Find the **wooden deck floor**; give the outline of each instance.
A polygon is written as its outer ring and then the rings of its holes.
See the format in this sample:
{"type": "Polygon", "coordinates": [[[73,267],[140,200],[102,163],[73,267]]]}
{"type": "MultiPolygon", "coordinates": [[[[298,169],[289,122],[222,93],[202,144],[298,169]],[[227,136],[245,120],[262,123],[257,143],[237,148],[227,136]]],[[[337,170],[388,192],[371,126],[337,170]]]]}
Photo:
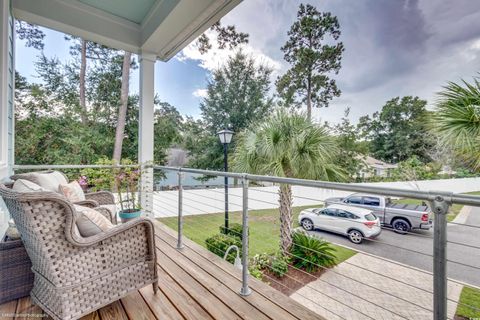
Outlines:
{"type": "MultiPolygon", "coordinates": [[[[185,240],[185,248],[180,251],[176,250],[176,232],[156,221],[156,243],[158,259],[159,281],[159,292],[154,296],[152,286],[146,287],[81,319],[87,320],[110,319],[241,319],[261,320],[266,319],[321,319],[318,315],[276,290],[255,279],[251,278],[250,286],[253,292],[249,297],[243,297],[238,294],[241,284],[241,273],[231,265],[192,241],[185,240]]],[[[33,306],[29,296],[0,305],[0,319],[32,319],[28,314],[34,314],[40,316],[43,312],[39,307],[33,306]],[[17,318],[12,316],[17,313],[17,318]]],[[[41,319],[50,319],[45,316],[41,319]]]]}

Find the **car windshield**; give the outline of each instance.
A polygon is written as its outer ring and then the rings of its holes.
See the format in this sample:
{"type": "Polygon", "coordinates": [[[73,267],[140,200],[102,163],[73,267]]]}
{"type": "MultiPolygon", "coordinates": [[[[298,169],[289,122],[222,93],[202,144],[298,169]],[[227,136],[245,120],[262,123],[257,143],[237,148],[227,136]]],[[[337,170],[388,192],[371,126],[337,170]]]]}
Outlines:
{"type": "Polygon", "coordinates": [[[365,214],[365,219],[368,221],[372,221],[376,220],[376,216],[370,213],[366,215],[365,214]]]}

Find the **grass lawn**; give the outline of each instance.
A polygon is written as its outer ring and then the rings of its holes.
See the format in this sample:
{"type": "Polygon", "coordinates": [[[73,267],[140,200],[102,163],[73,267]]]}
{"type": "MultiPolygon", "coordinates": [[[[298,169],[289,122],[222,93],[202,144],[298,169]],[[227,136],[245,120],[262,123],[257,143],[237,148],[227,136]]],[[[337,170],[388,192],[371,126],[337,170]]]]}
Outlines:
{"type": "Polygon", "coordinates": [[[462,291],[460,298],[460,302],[457,307],[456,314],[467,319],[476,319],[480,318],[480,311],[477,310],[480,309],[480,290],[468,287],[465,286],[462,291]],[[475,309],[467,307],[466,305],[474,307],[475,309]]]}
{"type": "MultiPolygon", "coordinates": [[[[277,251],[279,247],[280,227],[279,214],[278,209],[266,209],[262,210],[255,210],[249,211],[250,243],[249,252],[250,258],[256,254],[265,253],[273,253],[277,251]]],[[[224,213],[215,213],[191,216],[184,216],[184,235],[199,244],[205,247],[205,239],[215,234],[219,233],[219,228],[224,222],[224,213]]],[[[337,249],[337,261],[341,262],[353,256],[356,252],[352,250],[331,244],[337,249]]],[[[171,217],[169,218],[160,218],[158,220],[177,231],[177,217],[171,217]]],[[[229,216],[230,222],[241,223],[241,212],[231,212],[229,216]]],[[[300,211],[311,206],[306,207],[293,207],[294,217],[294,226],[298,226],[297,219],[300,211]]]]}
{"type": "MultiPolygon", "coordinates": [[[[451,207],[449,212],[447,216],[447,221],[450,222],[454,220],[455,218],[459,213],[463,207],[463,205],[457,204],[453,204],[451,207]]],[[[411,204],[416,204],[420,205],[421,201],[414,199],[410,199],[407,198],[403,199],[395,200],[396,203],[411,204]]],[[[480,195],[480,191],[476,191],[478,192],[473,192],[467,193],[465,194],[474,195],[480,195]]]]}

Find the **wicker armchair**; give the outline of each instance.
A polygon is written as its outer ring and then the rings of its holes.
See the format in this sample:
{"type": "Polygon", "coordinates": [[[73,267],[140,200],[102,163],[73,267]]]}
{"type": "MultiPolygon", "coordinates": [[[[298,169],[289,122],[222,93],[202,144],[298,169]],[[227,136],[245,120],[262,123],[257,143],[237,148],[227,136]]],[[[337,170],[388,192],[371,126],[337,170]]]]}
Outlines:
{"type": "MultiPolygon", "coordinates": [[[[115,198],[112,192],[108,191],[99,191],[97,192],[93,192],[85,193],[85,200],[83,201],[76,202],[73,204],[94,208],[101,206],[115,206],[115,198]]],[[[40,185],[40,183],[35,175],[33,171],[28,173],[22,173],[13,175],[9,178],[12,180],[24,179],[40,185]]],[[[100,209],[99,211],[115,224],[117,223],[116,210],[108,210],[100,209]]],[[[69,182],[68,178],[63,172],[57,171],[62,174],[67,182],[69,182]]],[[[52,170],[42,171],[45,172],[52,172],[52,170]]]]}
{"type": "Polygon", "coordinates": [[[108,231],[86,238],[80,236],[75,224],[75,208],[62,196],[53,192],[36,192],[22,193],[16,192],[0,184],[0,194],[4,200],[20,232],[27,252],[32,262],[32,270],[35,275],[34,286],[31,292],[31,299],[55,319],[64,320],[77,319],[127,295],[131,292],[152,283],[155,293],[158,289],[153,223],[149,220],[142,218],[117,226],[108,231]]]}

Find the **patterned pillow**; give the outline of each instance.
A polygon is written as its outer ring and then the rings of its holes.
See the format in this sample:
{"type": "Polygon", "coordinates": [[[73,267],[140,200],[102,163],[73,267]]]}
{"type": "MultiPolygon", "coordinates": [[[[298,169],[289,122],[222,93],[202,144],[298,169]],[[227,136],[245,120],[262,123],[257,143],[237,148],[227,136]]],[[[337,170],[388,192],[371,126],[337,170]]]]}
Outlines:
{"type": "Polygon", "coordinates": [[[65,196],[69,201],[74,202],[84,201],[85,199],[85,195],[83,190],[77,181],[72,181],[71,183],[67,184],[60,184],[59,187],[59,192],[65,196]]]}
{"type": "Polygon", "coordinates": [[[116,226],[110,222],[107,218],[97,211],[91,208],[75,205],[74,206],[77,212],[76,223],[79,232],[82,237],[89,237],[97,234],[103,232],[107,231],[116,226]]]}

